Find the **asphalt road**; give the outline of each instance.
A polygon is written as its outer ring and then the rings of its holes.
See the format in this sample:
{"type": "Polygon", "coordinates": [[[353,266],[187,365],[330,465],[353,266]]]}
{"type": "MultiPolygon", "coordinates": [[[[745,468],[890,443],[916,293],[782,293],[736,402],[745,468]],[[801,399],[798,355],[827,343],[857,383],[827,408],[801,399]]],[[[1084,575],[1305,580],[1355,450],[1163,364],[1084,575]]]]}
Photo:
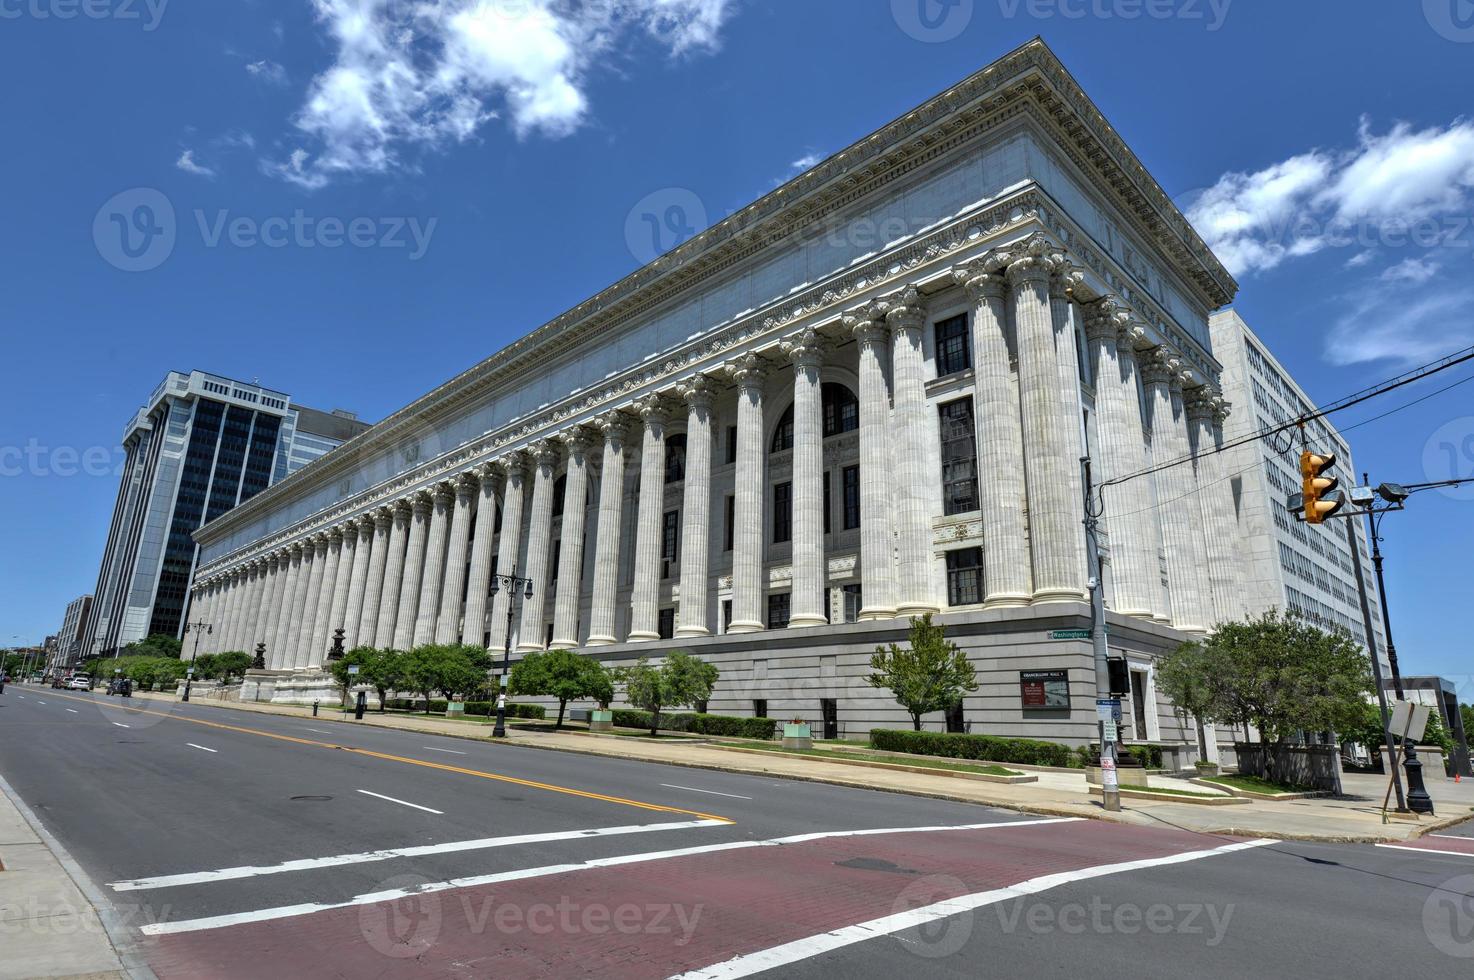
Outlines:
{"type": "Polygon", "coordinates": [[[0,773],[99,886],[137,935],[139,956],[163,977],[419,976],[794,977],[1185,975],[1214,977],[1348,974],[1468,977],[1474,966],[1474,823],[1419,842],[1414,849],[1253,842],[1090,821],[1048,821],[984,807],[740,774],[728,774],[310,720],[12,685],[0,697],[0,773]]]}

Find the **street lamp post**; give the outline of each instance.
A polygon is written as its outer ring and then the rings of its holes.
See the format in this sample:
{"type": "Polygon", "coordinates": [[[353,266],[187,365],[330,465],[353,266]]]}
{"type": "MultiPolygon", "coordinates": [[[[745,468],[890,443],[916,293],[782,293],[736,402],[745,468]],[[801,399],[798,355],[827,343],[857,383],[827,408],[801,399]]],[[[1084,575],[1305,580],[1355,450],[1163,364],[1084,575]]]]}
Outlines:
{"type": "Polygon", "coordinates": [[[186,684],[182,698],[183,703],[190,701],[191,686],[198,653],[198,647],[201,633],[212,634],[213,630],[212,624],[197,621],[186,625],[185,632],[194,632],[195,636],[192,655],[186,678],[186,684]]]}
{"type": "Polygon", "coordinates": [[[494,597],[503,588],[508,589],[507,618],[504,643],[504,655],[499,684],[496,719],[492,737],[500,738],[506,736],[505,717],[509,676],[512,629],[514,610],[519,594],[525,599],[530,599],[533,594],[533,583],[531,579],[510,575],[494,575],[490,584],[490,594],[494,597]]]}

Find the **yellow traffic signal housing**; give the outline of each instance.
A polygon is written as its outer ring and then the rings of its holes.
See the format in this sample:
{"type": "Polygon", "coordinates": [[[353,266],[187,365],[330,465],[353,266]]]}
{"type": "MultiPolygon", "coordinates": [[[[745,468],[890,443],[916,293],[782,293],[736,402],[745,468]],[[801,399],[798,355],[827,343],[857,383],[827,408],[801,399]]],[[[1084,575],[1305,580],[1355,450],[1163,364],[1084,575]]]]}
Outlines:
{"type": "Polygon", "coordinates": [[[1307,523],[1320,524],[1344,505],[1344,497],[1332,495],[1339,485],[1339,479],[1322,475],[1336,463],[1336,457],[1332,454],[1320,455],[1306,451],[1301,454],[1301,469],[1303,484],[1303,497],[1304,517],[1307,523]]]}

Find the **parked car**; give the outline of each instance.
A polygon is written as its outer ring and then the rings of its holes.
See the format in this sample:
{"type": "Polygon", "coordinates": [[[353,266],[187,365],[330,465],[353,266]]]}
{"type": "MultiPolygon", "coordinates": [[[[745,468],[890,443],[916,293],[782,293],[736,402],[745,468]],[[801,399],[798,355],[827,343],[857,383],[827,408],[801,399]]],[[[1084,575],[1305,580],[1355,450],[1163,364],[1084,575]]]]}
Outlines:
{"type": "Polygon", "coordinates": [[[92,680],[90,676],[84,675],[75,675],[66,682],[66,689],[71,690],[77,690],[90,691],[92,688],[92,680]]]}

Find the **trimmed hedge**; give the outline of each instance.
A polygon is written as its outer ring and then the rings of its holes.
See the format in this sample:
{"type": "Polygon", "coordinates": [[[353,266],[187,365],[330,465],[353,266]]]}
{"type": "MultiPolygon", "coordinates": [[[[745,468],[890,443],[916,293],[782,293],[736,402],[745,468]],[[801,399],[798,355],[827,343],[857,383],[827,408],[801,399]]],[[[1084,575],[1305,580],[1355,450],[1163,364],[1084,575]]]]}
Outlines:
{"type": "MultiPolygon", "coordinates": [[[[660,729],[668,731],[767,740],[774,738],[777,723],[773,719],[694,713],[663,713],[660,718],[660,729]]],[[[650,730],[651,725],[651,713],[630,709],[615,709],[612,713],[612,723],[618,727],[650,730]]]]}
{"type": "MultiPolygon", "coordinates": [[[[540,720],[546,719],[546,709],[540,705],[508,703],[506,710],[507,717],[540,720]]],[[[412,698],[388,698],[385,706],[390,710],[398,710],[426,712],[426,704],[422,699],[412,698]]],[[[466,715],[491,716],[496,713],[495,701],[468,701],[464,703],[466,715]]],[[[443,699],[431,699],[428,706],[429,713],[445,714],[449,703],[443,699]]]]}
{"type": "MultiPolygon", "coordinates": [[[[1152,769],[1163,769],[1163,746],[1158,744],[1141,744],[1125,745],[1126,753],[1134,758],[1143,768],[1152,769]]],[[[1087,748],[1094,761],[1099,759],[1099,746],[1096,742],[1087,748]]]]}
{"type": "Polygon", "coordinates": [[[878,750],[981,761],[1076,768],[1080,766],[1077,755],[1071,747],[1062,744],[1032,739],[953,733],[922,732],[899,730],[873,729],[870,733],[870,745],[878,750]]]}

